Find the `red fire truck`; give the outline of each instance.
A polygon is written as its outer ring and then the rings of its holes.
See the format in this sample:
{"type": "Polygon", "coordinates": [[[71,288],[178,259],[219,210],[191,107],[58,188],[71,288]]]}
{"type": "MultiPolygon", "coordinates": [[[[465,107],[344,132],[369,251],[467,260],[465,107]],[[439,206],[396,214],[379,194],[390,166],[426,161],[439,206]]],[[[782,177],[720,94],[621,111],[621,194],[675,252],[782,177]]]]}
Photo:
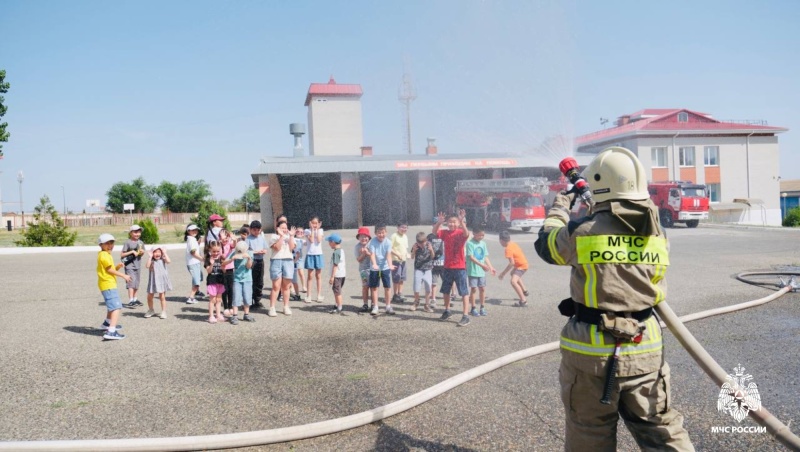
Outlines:
{"type": "Polygon", "coordinates": [[[482,224],[491,230],[500,230],[510,228],[519,228],[523,231],[530,231],[532,227],[542,227],[545,217],[544,197],[548,192],[547,179],[538,177],[521,178],[466,180],[457,181],[456,189],[456,207],[467,211],[467,224],[482,224]]]}
{"type": "Polygon", "coordinates": [[[648,184],[648,189],[652,200],[659,209],[659,214],[662,226],[669,228],[676,223],[684,223],[690,228],[696,228],[701,220],[707,220],[709,213],[709,199],[706,192],[706,185],[696,184],[689,181],[670,181],[668,182],[656,182],[648,184]]]}

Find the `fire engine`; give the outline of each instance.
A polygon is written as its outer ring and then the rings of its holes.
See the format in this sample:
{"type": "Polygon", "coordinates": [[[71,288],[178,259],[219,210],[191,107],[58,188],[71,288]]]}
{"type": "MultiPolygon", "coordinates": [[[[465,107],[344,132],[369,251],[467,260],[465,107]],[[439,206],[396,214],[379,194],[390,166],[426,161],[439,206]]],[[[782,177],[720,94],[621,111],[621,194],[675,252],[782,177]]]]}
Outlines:
{"type": "Polygon", "coordinates": [[[519,228],[523,231],[528,232],[534,227],[542,227],[545,217],[544,197],[549,191],[546,178],[536,177],[521,178],[466,180],[457,181],[456,190],[456,206],[467,211],[467,224],[482,224],[491,230],[498,230],[510,228],[519,228]]]}
{"type": "Polygon", "coordinates": [[[659,209],[659,214],[662,226],[669,228],[676,223],[685,223],[690,229],[698,226],[700,220],[708,220],[709,201],[705,185],[692,183],[691,181],[670,181],[668,182],[656,182],[648,184],[648,190],[652,200],[659,209]]]}

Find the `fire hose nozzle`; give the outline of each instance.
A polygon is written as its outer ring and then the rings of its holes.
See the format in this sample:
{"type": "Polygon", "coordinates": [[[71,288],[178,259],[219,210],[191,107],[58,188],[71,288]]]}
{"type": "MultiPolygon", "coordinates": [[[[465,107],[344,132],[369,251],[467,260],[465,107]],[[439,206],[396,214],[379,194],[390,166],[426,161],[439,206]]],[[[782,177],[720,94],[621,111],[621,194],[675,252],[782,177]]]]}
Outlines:
{"type": "Polygon", "coordinates": [[[591,193],[590,188],[586,180],[580,175],[579,166],[576,160],[572,157],[568,157],[559,162],[559,169],[570,182],[573,186],[573,189],[578,196],[585,202],[589,203],[591,200],[591,193]]]}

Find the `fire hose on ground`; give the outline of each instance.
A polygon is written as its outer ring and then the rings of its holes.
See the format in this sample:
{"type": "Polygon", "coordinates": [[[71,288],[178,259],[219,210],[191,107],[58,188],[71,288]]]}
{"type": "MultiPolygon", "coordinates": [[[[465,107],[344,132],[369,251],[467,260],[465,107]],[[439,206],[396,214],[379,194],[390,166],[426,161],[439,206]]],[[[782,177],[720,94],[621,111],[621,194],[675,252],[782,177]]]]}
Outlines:
{"type": "MultiPolygon", "coordinates": [[[[370,410],[344,417],[308,424],[259,431],[188,437],[74,440],[0,442],[0,451],[144,451],[180,451],[245,447],[295,441],[344,431],[382,420],[420,405],[460,385],[506,365],[531,357],[559,349],[559,342],[551,342],[509,354],[459,374],[429,388],[392,403],[370,410]]],[[[655,307],[664,324],[670,329],[686,350],[716,384],[720,385],[726,381],[727,374],[703,348],[682,323],[758,306],[774,300],[798,287],[792,278],[788,283],[772,284],[782,288],[773,294],[763,298],[722,308],[718,308],[684,316],[679,318],[665,301],[655,307]]],[[[756,411],[749,411],[749,415],[785,446],[792,450],[800,451],[800,438],[762,406],[756,411]]],[[[785,275],[790,276],[800,276],[800,272],[750,272],[737,275],[737,280],[756,285],[771,285],[747,280],[747,276],[785,275]]]]}

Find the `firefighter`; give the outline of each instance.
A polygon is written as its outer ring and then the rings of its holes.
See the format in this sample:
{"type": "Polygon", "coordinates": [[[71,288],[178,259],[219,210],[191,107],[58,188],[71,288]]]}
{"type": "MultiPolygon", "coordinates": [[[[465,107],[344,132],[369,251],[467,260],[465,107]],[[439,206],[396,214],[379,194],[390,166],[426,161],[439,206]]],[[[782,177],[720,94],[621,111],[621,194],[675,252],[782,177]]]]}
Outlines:
{"type": "Polygon", "coordinates": [[[571,266],[570,298],[561,302],[559,309],[563,315],[570,317],[561,334],[560,345],[562,357],[559,373],[562,400],[566,416],[565,451],[615,451],[618,417],[622,418],[642,450],[694,451],[687,432],[682,426],[683,416],[671,407],[669,367],[662,357],[662,332],[652,308],[666,297],[665,272],[669,264],[668,242],[659,222],[658,211],[649,196],[644,168],[635,155],[625,148],[612,147],[600,152],[581,175],[588,183],[595,203],[587,216],[575,221],[569,221],[569,214],[576,195],[575,191],[558,193],[539,233],[535,248],[540,257],[550,264],[571,266]],[[608,378],[607,372],[612,365],[613,374],[608,378]]]}

